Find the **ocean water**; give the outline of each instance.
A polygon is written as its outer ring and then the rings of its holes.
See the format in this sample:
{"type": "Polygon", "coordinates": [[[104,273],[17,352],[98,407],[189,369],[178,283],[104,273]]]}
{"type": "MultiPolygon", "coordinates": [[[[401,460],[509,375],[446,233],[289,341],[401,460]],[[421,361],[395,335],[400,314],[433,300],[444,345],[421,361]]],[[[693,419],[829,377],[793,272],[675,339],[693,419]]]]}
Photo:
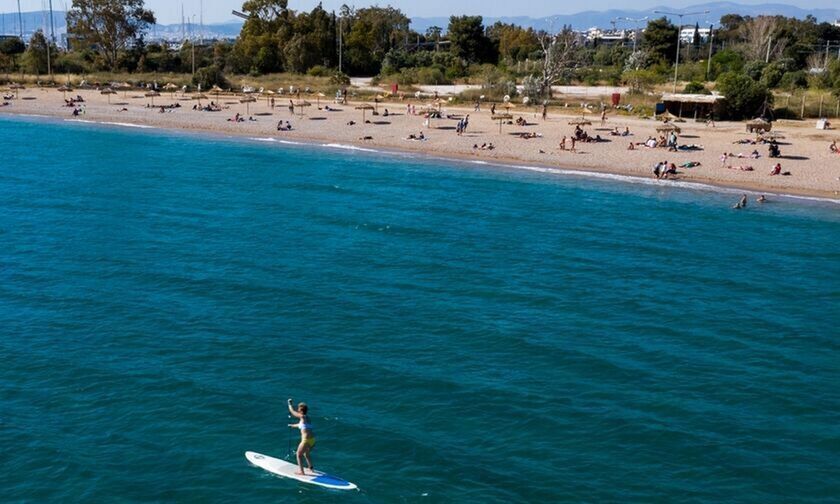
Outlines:
{"type": "Polygon", "coordinates": [[[612,181],[394,155],[48,121],[0,118],[0,502],[41,502],[837,502],[840,489],[840,209],[837,204],[778,198],[734,212],[735,193],[612,181]],[[284,403],[288,397],[309,402],[318,439],[315,466],[359,484],[360,492],[336,493],[272,476],[246,463],[246,449],[285,458],[292,441],[284,403]]]}

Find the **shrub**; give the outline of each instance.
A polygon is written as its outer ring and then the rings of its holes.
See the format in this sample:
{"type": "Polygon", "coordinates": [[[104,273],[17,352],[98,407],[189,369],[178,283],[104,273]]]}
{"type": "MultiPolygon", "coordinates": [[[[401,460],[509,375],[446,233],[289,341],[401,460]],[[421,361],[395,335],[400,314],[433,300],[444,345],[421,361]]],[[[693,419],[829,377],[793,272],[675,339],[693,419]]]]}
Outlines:
{"type": "Polygon", "coordinates": [[[722,75],[717,81],[717,87],[726,98],[726,104],[725,113],[729,118],[737,120],[758,115],[762,110],[763,105],[772,103],[773,96],[763,84],[757,82],[743,73],[729,72],[722,75]]]}
{"type": "Polygon", "coordinates": [[[350,84],[350,80],[349,76],[339,71],[335,71],[330,78],[330,84],[340,86],[346,86],[350,84]]]}
{"type": "Polygon", "coordinates": [[[771,63],[763,69],[760,80],[762,84],[763,84],[769,88],[776,88],[782,79],[784,73],[782,65],[775,63],[771,63]]]}
{"type": "Polygon", "coordinates": [[[327,77],[331,75],[332,71],[326,67],[322,65],[316,65],[312,67],[307,71],[308,75],[316,77],[327,77]]]}
{"type": "Polygon", "coordinates": [[[642,94],[651,91],[654,86],[662,81],[661,76],[652,70],[634,70],[624,72],[622,79],[629,88],[629,94],[642,94]]]}
{"type": "Polygon", "coordinates": [[[707,95],[711,92],[701,83],[696,81],[692,81],[687,84],[684,89],[682,93],[691,94],[703,94],[707,95]]]}
{"type": "Polygon", "coordinates": [[[803,70],[796,71],[788,72],[784,73],[779,82],[777,87],[790,91],[806,88],[808,84],[807,75],[803,70]]]}
{"type": "Polygon", "coordinates": [[[219,67],[215,65],[211,65],[206,67],[198,69],[193,77],[192,81],[193,85],[200,86],[204,90],[209,89],[216,85],[220,87],[228,87],[229,84],[225,76],[219,67]]]}

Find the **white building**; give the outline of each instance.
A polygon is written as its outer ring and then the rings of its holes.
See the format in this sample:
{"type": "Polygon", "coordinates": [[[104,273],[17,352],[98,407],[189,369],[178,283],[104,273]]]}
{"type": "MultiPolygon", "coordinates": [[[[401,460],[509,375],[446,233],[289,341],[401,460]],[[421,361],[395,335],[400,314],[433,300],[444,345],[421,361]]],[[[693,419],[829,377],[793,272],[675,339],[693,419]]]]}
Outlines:
{"type": "MultiPolygon", "coordinates": [[[[696,27],[687,27],[681,29],[680,36],[681,41],[688,44],[693,43],[694,39],[695,31],[696,27]]],[[[711,30],[708,28],[700,28],[696,30],[699,34],[701,44],[707,42],[710,36],[711,30]]]]}

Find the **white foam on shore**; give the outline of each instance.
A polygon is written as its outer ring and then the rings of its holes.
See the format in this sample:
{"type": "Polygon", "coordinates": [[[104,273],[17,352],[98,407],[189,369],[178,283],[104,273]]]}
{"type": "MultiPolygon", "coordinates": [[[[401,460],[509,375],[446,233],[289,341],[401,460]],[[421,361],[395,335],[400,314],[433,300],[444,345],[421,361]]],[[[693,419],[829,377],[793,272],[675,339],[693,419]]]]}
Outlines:
{"type": "Polygon", "coordinates": [[[339,149],[355,151],[374,153],[380,153],[381,151],[374,149],[364,148],[351,145],[343,144],[330,143],[328,144],[321,144],[322,147],[332,148],[339,149]]]}
{"type": "Polygon", "coordinates": [[[89,124],[97,124],[118,126],[125,127],[144,129],[158,129],[153,126],[131,123],[118,122],[104,121],[98,121],[82,119],[74,119],[64,119],[64,121],[69,122],[73,122],[89,124]]]}
{"type": "MultiPolygon", "coordinates": [[[[748,193],[757,195],[762,194],[779,197],[818,202],[840,204],[840,199],[778,193],[733,187],[721,186],[697,182],[647,178],[638,176],[617,174],[596,171],[576,170],[525,165],[510,165],[498,163],[496,166],[536,172],[616,181],[626,183],[663,187],[678,187],[687,189],[712,191],[721,193],[738,194],[748,193]]],[[[478,164],[483,162],[474,162],[478,164]]]]}
{"type": "Polygon", "coordinates": [[[156,127],[148,125],[137,124],[133,123],[111,122],[104,121],[99,124],[115,125],[118,126],[137,128],[144,129],[156,129],[156,127]]]}
{"type": "Polygon", "coordinates": [[[287,140],[278,139],[273,137],[249,137],[250,140],[260,142],[273,143],[277,143],[287,145],[310,145],[304,142],[299,142],[287,140]]]}

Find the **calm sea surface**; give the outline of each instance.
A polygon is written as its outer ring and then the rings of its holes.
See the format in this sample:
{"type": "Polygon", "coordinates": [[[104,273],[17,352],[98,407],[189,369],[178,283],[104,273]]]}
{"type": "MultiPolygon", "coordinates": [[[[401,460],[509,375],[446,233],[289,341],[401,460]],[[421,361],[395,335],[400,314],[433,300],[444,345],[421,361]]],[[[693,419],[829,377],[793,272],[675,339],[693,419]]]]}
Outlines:
{"type": "Polygon", "coordinates": [[[838,502],[840,483],[840,208],[835,204],[780,200],[734,212],[735,194],[626,183],[345,150],[302,147],[79,124],[0,119],[0,501],[94,502],[838,502]],[[286,457],[290,438],[284,404],[287,397],[309,402],[318,438],[315,466],[355,482],[362,491],[342,495],[272,476],[246,463],[246,449],[286,457]]]}

